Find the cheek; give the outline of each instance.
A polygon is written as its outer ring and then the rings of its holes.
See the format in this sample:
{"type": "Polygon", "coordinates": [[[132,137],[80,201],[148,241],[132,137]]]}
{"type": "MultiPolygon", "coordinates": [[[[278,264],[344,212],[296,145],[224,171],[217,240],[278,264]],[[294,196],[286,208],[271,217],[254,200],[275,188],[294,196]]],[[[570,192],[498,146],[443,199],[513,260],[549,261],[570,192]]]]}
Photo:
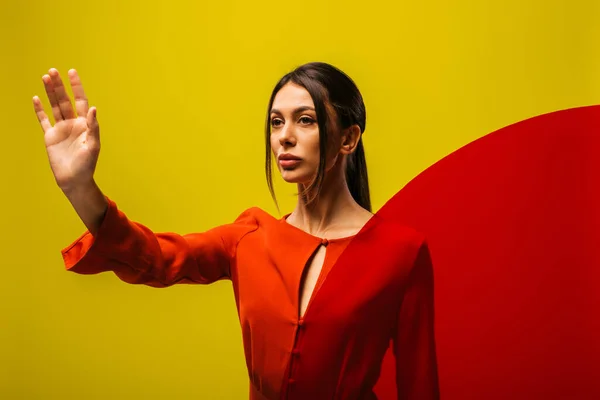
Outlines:
{"type": "Polygon", "coordinates": [[[313,154],[314,152],[318,158],[319,150],[320,152],[320,147],[319,145],[320,141],[318,131],[314,132],[312,132],[307,138],[307,144],[310,148],[313,154]]]}
{"type": "Polygon", "coordinates": [[[270,140],[270,145],[273,152],[276,153],[276,151],[279,145],[279,143],[275,138],[273,135],[271,135],[270,140]]]}

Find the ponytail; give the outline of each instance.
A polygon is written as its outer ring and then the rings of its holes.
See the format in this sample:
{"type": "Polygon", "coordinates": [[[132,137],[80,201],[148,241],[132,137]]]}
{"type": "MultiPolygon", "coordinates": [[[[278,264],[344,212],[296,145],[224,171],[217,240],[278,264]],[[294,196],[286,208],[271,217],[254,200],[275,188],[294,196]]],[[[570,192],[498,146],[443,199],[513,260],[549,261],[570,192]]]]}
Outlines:
{"type": "Polygon", "coordinates": [[[355,201],[362,207],[372,212],[371,205],[366,161],[364,148],[362,138],[361,138],[358,143],[355,151],[349,156],[346,171],[346,180],[351,194],[355,201]]]}

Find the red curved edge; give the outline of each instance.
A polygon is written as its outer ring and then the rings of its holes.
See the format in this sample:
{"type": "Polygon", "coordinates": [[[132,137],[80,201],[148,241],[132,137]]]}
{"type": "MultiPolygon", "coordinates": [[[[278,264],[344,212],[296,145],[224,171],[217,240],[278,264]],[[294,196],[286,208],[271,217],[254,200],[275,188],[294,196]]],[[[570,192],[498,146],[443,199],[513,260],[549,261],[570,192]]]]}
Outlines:
{"type": "MultiPolygon", "coordinates": [[[[589,399],[600,399],[600,211],[600,104],[548,113],[510,125],[474,141],[439,161],[415,178],[384,205],[377,215],[410,225],[427,235],[435,267],[436,325],[440,382],[443,399],[589,399]]],[[[388,351],[376,390],[379,400],[395,399],[394,356],[388,351]]]]}

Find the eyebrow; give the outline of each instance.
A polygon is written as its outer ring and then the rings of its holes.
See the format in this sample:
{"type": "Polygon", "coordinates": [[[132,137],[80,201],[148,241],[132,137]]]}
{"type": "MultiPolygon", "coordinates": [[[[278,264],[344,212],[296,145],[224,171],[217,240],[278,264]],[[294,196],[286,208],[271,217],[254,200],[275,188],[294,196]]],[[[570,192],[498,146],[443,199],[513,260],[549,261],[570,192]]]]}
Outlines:
{"type": "MultiPolygon", "coordinates": [[[[297,114],[301,112],[309,110],[314,111],[316,110],[312,107],[308,106],[301,106],[293,110],[293,114],[297,114]]],[[[280,110],[276,109],[271,109],[271,114],[275,113],[276,114],[282,114],[280,110]]]]}

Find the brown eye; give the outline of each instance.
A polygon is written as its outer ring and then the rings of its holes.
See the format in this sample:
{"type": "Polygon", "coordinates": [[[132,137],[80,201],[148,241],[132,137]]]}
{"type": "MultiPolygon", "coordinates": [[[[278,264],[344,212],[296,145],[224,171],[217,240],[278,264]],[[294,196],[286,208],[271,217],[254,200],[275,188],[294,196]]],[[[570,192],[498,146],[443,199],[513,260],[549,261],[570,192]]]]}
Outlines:
{"type": "Polygon", "coordinates": [[[279,119],[272,119],[271,121],[271,125],[272,127],[276,127],[280,126],[280,123],[283,122],[279,119]]]}
{"type": "Polygon", "coordinates": [[[311,123],[317,122],[313,119],[305,116],[306,117],[301,117],[299,121],[303,124],[308,125],[313,124],[311,123]]]}

